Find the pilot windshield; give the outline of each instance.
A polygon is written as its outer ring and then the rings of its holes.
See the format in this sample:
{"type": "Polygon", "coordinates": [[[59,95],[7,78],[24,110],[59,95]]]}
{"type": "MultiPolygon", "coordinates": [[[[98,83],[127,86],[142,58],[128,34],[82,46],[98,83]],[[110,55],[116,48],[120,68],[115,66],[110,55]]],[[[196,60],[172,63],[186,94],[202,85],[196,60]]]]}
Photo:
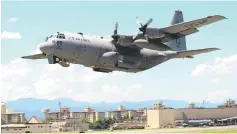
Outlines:
{"type": "Polygon", "coordinates": [[[57,38],[61,39],[65,39],[65,35],[61,33],[60,32],[57,36],[57,38]]]}

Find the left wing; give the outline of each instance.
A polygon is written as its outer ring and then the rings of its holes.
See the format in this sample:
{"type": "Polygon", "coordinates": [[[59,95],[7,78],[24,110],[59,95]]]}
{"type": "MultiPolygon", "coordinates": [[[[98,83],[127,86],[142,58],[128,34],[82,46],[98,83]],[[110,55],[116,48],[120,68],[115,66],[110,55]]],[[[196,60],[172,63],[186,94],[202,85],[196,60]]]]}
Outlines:
{"type": "Polygon", "coordinates": [[[206,25],[222,20],[227,18],[223,17],[225,16],[216,15],[212,16],[209,16],[204,18],[191,21],[177,24],[167,27],[159,29],[166,33],[173,34],[185,31],[190,29],[194,29],[199,28],[206,25]]]}
{"type": "Polygon", "coordinates": [[[36,60],[37,59],[43,59],[47,58],[45,54],[41,53],[41,54],[30,55],[21,57],[21,58],[28,59],[36,60]]]}
{"type": "Polygon", "coordinates": [[[177,24],[163,28],[159,29],[160,30],[166,34],[166,36],[161,38],[153,38],[155,39],[159,39],[163,42],[165,42],[178,38],[188,35],[198,32],[197,28],[199,28],[203,26],[208,25],[215,22],[225,19],[226,19],[226,17],[219,15],[215,15],[213,16],[209,16],[204,18],[191,21],[187,22],[185,22],[177,24]]]}

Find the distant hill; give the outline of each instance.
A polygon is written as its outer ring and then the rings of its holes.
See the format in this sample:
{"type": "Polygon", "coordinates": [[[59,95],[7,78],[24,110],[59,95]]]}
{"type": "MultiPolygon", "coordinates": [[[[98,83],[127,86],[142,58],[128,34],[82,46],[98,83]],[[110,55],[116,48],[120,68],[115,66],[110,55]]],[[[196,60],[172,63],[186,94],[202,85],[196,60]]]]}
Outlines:
{"type": "MultiPolygon", "coordinates": [[[[44,118],[42,111],[42,109],[46,108],[50,108],[51,111],[57,111],[59,107],[58,102],[61,102],[62,106],[67,106],[72,112],[75,111],[83,111],[84,107],[88,106],[92,107],[96,111],[107,111],[111,109],[116,110],[118,105],[122,104],[123,105],[124,105],[126,109],[137,109],[142,106],[143,106],[147,108],[152,108],[153,104],[162,101],[164,106],[165,104],[167,107],[180,108],[187,107],[188,103],[187,101],[179,100],[149,100],[137,102],[130,102],[124,101],[117,103],[105,103],[107,102],[91,103],[87,102],[77,101],[67,98],[60,98],[52,100],[41,99],[29,98],[24,98],[20,99],[18,99],[18,100],[5,102],[7,108],[11,109],[16,112],[22,112],[26,113],[26,118],[28,119],[32,116],[36,115],[40,117],[40,118],[44,118]]],[[[215,107],[220,104],[214,103],[207,103],[206,102],[205,107],[215,107]]],[[[195,103],[197,107],[198,106],[203,106],[203,104],[201,103],[195,103]]]]}

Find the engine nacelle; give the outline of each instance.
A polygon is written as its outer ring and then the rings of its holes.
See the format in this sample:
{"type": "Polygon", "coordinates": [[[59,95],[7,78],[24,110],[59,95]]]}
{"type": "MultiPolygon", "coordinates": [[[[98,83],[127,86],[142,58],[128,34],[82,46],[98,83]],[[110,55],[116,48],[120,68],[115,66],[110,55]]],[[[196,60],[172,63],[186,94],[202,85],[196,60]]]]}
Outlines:
{"type": "Polygon", "coordinates": [[[102,64],[110,65],[114,66],[117,62],[118,60],[122,60],[123,57],[117,52],[107,52],[105,53],[100,57],[99,62],[102,64]]]}
{"type": "Polygon", "coordinates": [[[136,68],[137,67],[136,64],[128,63],[124,62],[120,60],[119,60],[116,66],[119,68],[128,69],[136,68]]]}
{"type": "Polygon", "coordinates": [[[133,41],[133,40],[132,36],[120,35],[119,36],[118,42],[121,46],[125,46],[132,45],[133,41]]]}
{"type": "Polygon", "coordinates": [[[166,35],[162,30],[154,28],[147,28],[146,30],[146,34],[147,34],[149,38],[161,38],[166,36],[166,35]]]}
{"type": "Polygon", "coordinates": [[[173,50],[168,46],[166,45],[161,43],[157,44],[151,43],[146,40],[142,39],[137,39],[139,40],[135,40],[134,43],[138,46],[142,48],[145,48],[155,50],[164,51],[169,50],[173,50]]]}

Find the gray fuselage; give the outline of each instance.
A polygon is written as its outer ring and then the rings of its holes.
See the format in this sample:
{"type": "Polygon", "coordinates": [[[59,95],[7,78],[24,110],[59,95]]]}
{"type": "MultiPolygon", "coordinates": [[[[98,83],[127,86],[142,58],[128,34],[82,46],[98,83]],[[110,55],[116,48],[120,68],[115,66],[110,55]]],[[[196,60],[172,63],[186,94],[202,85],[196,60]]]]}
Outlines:
{"type": "Polygon", "coordinates": [[[135,46],[121,46],[116,46],[113,42],[112,44],[112,39],[105,39],[101,37],[86,36],[81,34],[68,33],[64,33],[65,39],[56,38],[56,36],[51,37],[47,41],[51,41],[56,44],[56,48],[54,52],[54,55],[67,61],[74,64],[80,64],[88,67],[97,68],[105,68],[114,71],[137,72],[145,70],[153,67],[163,62],[167,61],[170,57],[159,51],[142,48],[135,46]],[[119,54],[115,55],[114,53],[119,54]]]}

